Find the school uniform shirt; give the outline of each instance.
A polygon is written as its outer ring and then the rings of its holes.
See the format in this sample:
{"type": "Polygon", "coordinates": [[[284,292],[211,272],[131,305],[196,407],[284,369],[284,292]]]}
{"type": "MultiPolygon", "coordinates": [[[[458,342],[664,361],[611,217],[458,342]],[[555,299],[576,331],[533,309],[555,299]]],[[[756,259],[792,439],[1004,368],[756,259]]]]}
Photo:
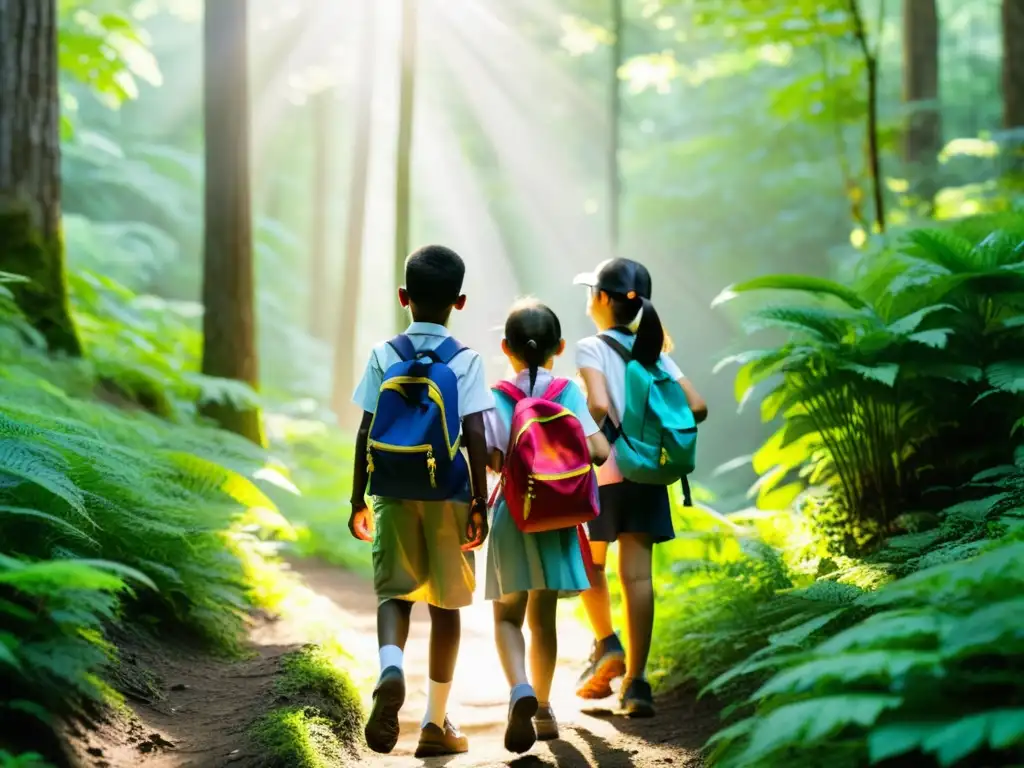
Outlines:
{"type": "MultiPolygon", "coordinates": [[[[580,340],[576,347],[576,365],[579,370],[589,368],[601,372],[604,376],[609,397],[609,411],[608,416],[616,426],[620,424],[625,410],[625,383],[626,363],[611,347],[595,335],[580,340]]],[[[600,485],[604,485],[622,482],[623,478],[616,465],[614,449],[608,461],[598,469],[598,480],[600,485]]],[[[673,379],[677,381],[685,376],[677,365],[667,354],[661,353],[659,364],[673,379]]],[[[603,332],[623,345],[631,350],[635,339],[634,335],[615,330],[603,332]]]]}
{"type": "MultiPolygon", "coordinates": [[[[459,413],[461,418],[493,408],[493,399],[485,379],[483,363],[478,353],[470,349],[466,349],[453,358],[449,366],[458,379],[459,413]]],[[[362,378],[353,395],[353,403],[365,412],[375,413],[380,388],[383,382],[385,372],[402,359],[390,344],[383,342],[373,348],[362,378]]],[[[414,321],[405,332],[417,352],[434,350],[451,335],[444,325],[414,321]]]]}

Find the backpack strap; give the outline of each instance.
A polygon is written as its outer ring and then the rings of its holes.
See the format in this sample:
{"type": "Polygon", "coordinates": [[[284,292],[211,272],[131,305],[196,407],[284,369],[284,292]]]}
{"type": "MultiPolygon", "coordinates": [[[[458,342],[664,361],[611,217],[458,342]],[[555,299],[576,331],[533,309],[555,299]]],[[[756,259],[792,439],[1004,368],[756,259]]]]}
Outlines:
{"type": "Polygon", "coordinates": [[[526,398],[526,395],[516,386],[513,383],[506,380],[501,380],[493,387],[493,391],[503,394],[512,400],[513,404],[515,404],[526,398]]]}
{"type": "Polygon", "coordinates": [[[632,359],[632,353],[620,342],[616,339],[606,334],[599,334],[598,338],[608,346],[622,358],[624,362],[628,364],[632,359]]]}
{"type": "Polygon", "coordinates": [[[453,359],[468,348],[453,337],[448,336],[433,351],[424,353],[438,362],[446,365],[450,364],[453,359]]]}
{"type": "Polygon", "coordinates": [[[541,397],[546,400],[552,401],[559,397],[565,390],[569,383],[569,380],[565,378],[554,378],[546,390],[541,397]]]}
{"type": "Polygon", "coordinates": [[[400,334],[387,342],[401,359],[404,363],[416,358],[417,354],[416,350],[412,342],[406,334],[400,334]]]}

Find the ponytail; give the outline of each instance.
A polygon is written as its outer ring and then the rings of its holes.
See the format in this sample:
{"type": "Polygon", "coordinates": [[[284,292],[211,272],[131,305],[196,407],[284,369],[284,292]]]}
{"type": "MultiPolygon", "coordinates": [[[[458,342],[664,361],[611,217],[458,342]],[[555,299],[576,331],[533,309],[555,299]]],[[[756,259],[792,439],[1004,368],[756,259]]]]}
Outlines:
{"type": "Polygon", "coordinates": [[[640,320],[635,332],[635,338],[632,350],[632,357],[643,365],[648,366],[656,364],[665,346],[666,340],[664,329],[652,302],[646,298],[641,298],[640,320]]]}
{"type": "Polygon", "coordinates": [[[528,339],[526,343],[529,353],[523,361],[527,363],[529,372],[529,395],[532,396],[540,366],[544,362],[543,360],[537,361],[540,354],[539,347],[535,339],[528,339]]]}

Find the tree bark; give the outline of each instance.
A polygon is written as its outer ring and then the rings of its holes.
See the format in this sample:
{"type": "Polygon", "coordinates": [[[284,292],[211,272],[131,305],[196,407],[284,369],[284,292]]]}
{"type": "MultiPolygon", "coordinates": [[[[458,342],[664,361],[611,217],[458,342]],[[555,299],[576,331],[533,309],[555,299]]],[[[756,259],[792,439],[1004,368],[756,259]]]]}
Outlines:
{"type": "Polygon", "coordinates": [[[875,224],[879,233],[885,233],[886,227],[884,201],[882,185],[878,123],[878,62],[876,54],[871,50],[859,0],[848,0],[848,7],[852,23],[854,36],[861,50],[866,71],[867,89],[866,146],[867,160],[873,195],[875,211],[875,224]]]}
{"type": "MultiPolygon", "coordinates": [[[[204,28],[205,209],[204,272],[203,276],[204,342],[202,365],[203,374],[242,381],[256,388],[259,379],[255,340],[254,287],[249,155],[250,133],[248,77],[248,0],[206,0],[204,28]]],[[[237,408],[230,404],[213,404],[203,410],[227,429],[262,444],[259,414],[257,410],[237,408]]]]}
{"type": "Polygon", "coordinates": [[[330,182],[329,163],[329,145],[330,91],[322,91],[312,97],[310,105],[313,149],[310,248],[310,319],[310,332],[315,338],[328,339],[330,322],[328,307],[328,211],[330,182]]]}
{"type": "Polygon", "coordinates": [[[939,93],[939,23],[936,0],[903,0],[903,102],[911,111],[907,118],[903,144],[904,160],[914,168],[915,184],[921,196],[930,199],[936,191],[936,160],[942,144],[941,110],[938,105],[939,93]]]}
{"type": "Polygon", "coordinates": [[[609,129],[609,211],[610,243],[613,256],[618,254],[620,242],[622,184],[620,161],[621,127],[621,84],[619,74],[624,58],[624,27],[623,0],[611,0],[612,30],[613,35],[610,92],[609,129]]]}
{"type": "Polygon", "coordinates": [[[82,351],[69,308],[66,272],[61,227],[60,122],[58,82],[58,17],[56,0],[0,0],[0,269],[27,277],[29,282],[12,286],[17,304],[30,324],[43,336],[51,350],[78,357],[82,351]]]}
{"type": "MultiPolygon", "coordinates": [[[[1003,119],[1004,128],[1009,129],[1024,128],[1024,0],[1002,0],[1002,32],[1003,44],[1002,87],[1004,104],[1003,119]]],[[[1024,143],[1019,140],[1015,144],[1024,143]]]]}
{"type": "Polygon", "coordinates": [[[371,146],[372,112],[374,88],[375,12],[373,3],[365,3],[360,48],[359,91],[357,97],[355,135],[352,150],[352,173],[348,198],[347,228],[343,274],[339,294],[342,298],[335,337],[333,371],[332,408],[341,426],[349,426],[359,417],[350,401],[355,381],[354,362],[361,290],[363,249],[371,146]]]}
{"type": "MultiPolygon", "coordinates": [[[[397,283],[404,282],[404,264],[410,249],[411,199],[411,164],[415,87],[415,74],[417,39],[415,0],[403,0],[402,9],[401,75],[400,84],[399,123],[396,170],[395,278],[397,283]]],[[[405,330],[408,320],[405,310],[398,305],[395,322],[396,328],[399,333],[405,330]]]]}

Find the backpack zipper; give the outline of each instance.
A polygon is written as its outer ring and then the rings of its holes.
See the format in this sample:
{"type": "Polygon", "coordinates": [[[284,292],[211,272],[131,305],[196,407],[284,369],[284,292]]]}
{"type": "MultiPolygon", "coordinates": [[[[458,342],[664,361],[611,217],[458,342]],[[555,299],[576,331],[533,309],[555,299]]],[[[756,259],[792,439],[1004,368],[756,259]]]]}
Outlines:
{"type": "Polygon", "coordinates": [[[534,484],[535,480],[544,481],[555,481],[579,476],[588,473],[593,467],[589,464],[580,468],[560,473],[554,473],[544,474],[538,473],[528,475],[528,485],[526,493],[524,494],[523,515],[524,520],[528,519],[532,508],[532,501],[535,497],[534,484]]]}
{"type": "Polygon", "coordinates": [[[510,450],[516,446],[519,440],[528,428],[533,425],[539,423],[546,423],[564,417],[574,415],[570,410],[566,409],[565,410],[547,417],[535,417],[528,420],[524,423],[516,435],[511,445],[510,450]]]}
{"type": "Polygon", "coordinates": [[[436,460],[433,454],[432,446],[425,444],[413,446],[395,446],[370,440],[368,444],[366,456],[368,472],[373,474],[374,468],[372,449],[398,453],[424,453],[429,474],[431,488],[436,488],[436,460]]]}

